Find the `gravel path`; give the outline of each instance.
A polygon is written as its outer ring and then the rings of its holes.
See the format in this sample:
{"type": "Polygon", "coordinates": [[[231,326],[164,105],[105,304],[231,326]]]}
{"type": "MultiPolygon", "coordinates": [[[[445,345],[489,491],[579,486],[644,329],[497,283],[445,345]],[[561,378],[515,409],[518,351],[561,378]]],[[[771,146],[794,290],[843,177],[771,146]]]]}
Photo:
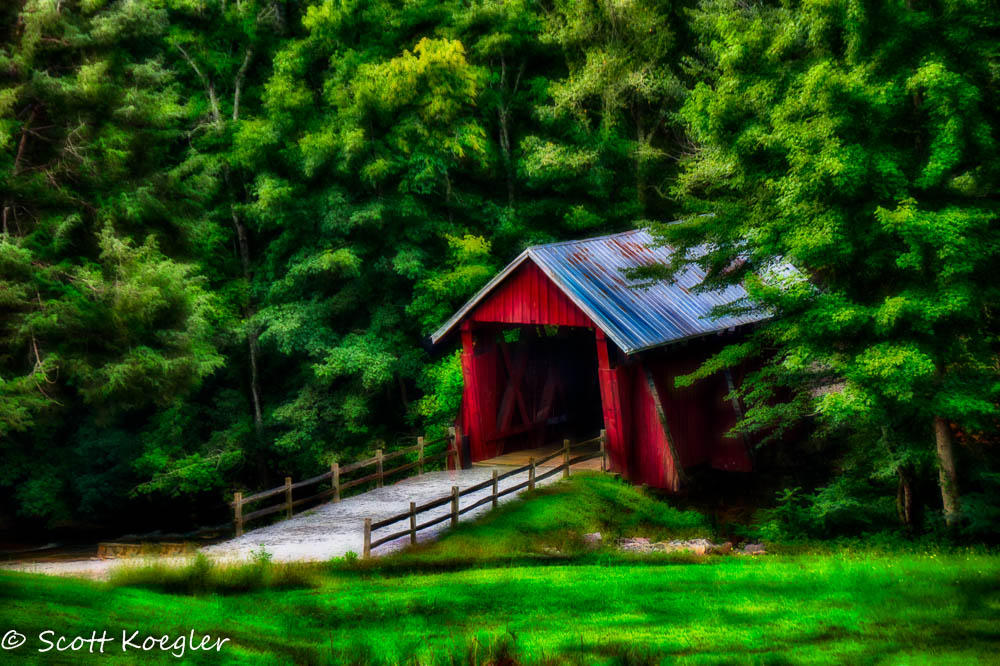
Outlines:
{"type": "MultiPolygon", "coordinates": [[[[253,550],[264,548],[277,561],[293,561],[326,560],[352,551],[360,555],[363,549],[363,523],[367,516],[375,522],[408,510],[410,501],[423,504],[450,494],[453,485],[466,488],[490,479],[493,470],[482,466],[466,470],[432,472],[402,480],[398,483],[345,499],[338,503],[327,503],[290,519],[247,532],[243,536],[202,549],[206,554],[221,558],[248,558],[253,550]]],[[[444,521],[418,533],[418,542],[429,541],[448,528],[450,521],[444,521]]],[[[410,542],[407,536],[372,549],[374,555],[383,555],[403,547],[410,542]]],[[[450,513],[450,504],[421,514],[418,519],[419,524],[450,513]]],[[[385,535],[405,529],[409,525],[406,520],[373,533],[373,541],[385,535]]],[[[490,495],[492,491],[488,488],[462,497],[460,504],[465,506],[490,495]]],[[[500,490],[527,479],[527,472],[501,481],[500,490]]],[[[488,511],[491,505],[486,504],[460,516],[465,521],[488,511]]],[[[539,485],[550,483],[561,477],[557,474],[541,481],[539,485]]],[[[515,498],[518,494],[514,493],[500,498],[501,503],[515,498]]]]}
{"type": "MultiPolygon", "coordinates": [[[[452,486],[467,488],[491,478],[492,468],[474,467],[467,470],[430,472],[420,476],[407,478],[395,484],[347,498],[338,503],[327,503],[282,521],[247,532],[242,536],[201,549],[210,557],[221,560],[246,559],[251,557],[251,552],[262,548],[271,553],[275,561],[320,561],[343,555],[349,551],[361,554],[363,547],[363,521],[369,517],[375,522],[408,510],[410,501],[423,504],[450,494],[452,486]]],[[[43,562],[22,562],[2,565],[0,568],[48,574],[105,578],[110,570],[116,566],[139,563],[143,560],[93,559],[83,560],[43,562]]],[[[431,540],[448,528],[450,521],[444,521],[418,533],[418,542],[431,540]]],[[[383,555],[403,547],[410,542],[407,536],[373,549],[373,555],[383,555]]],[[[450,512],[450,504],[419,515],[418,522],[423,523],[450,512]]],[[[488,488],[461,497],[461,505],[465,506],[490,495],[492,491],[488,488]]],[[[374,533],[373,540],[408,527],[406,520],[374,533]]],[[[527,479],[527,472],[500,481],[500,491],[527,479]]],[[[489,503],[461,515],[461,521],[467,521],[490,510],[489,503]]],[[[561,478],[559,473],[537,483],[544,486],[561,478]]],[[[513,493],[500,498],[501,504],[514,499],[519,493],[513,493]]],[[[161,558],[171,564],[184,562],[186,558],[161,558]]]]}

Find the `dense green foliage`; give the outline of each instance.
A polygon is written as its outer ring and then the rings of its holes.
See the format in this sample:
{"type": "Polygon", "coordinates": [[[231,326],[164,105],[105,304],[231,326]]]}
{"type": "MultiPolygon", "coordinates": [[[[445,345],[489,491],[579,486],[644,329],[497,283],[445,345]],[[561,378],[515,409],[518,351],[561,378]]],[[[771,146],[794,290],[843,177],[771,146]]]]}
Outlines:
{"type": "MultiPolygon", "coordinates": [[[[963,517],[960,488],[996,493],[986,460],[996,460],[996,433],[1000,424],[1000,327],[996,270],[1000,263],[1000,14],[995,3],[977,1],[744,3],[722,0],[703,3],[692,17],[704,39],[709,75],[694,87],[682,111],[693,144],[675,188],[690,213],[683,223],[661,227],[664,238],[687,252],[705,247],[697,261],[710,272],[710,285],[745,281],[753,301],[736,307],[767,308],[776,318],[744,343],[729,347],[693,376],[749,361],[759,365],[740,390],[749,407],[742,428],[774,436],[812,416],[831,436],[849,440],[837,481],[814,494],[785,497],[785,505],[812,504],[813,527],[870,520],[883,508],[897,483],[899,518],[909,526],[919,527],[917,487],[939,476],[946,522],[957,525],[963,517]],[[964,434],[962,451],[954,441],[956,431],[964,434]]],[[[982,530],[985,507],[974,499],[964,514],[982,530]]]]}
{"type": "Polygon", "coordinates": [[[18,0],[0,10],[0,512],[34,524],[131,522],[130,513],[157,508],[165,523],[222,522],[223,492],[305,475],[448,424],[457,407],[461,381],[456,357],[431,358],[421,342],[451,311],[526,245],[669,221],[681,212],[711,213],[665,231],[677,245],[717,244],[703,259],[716,282],[746,278],[756,299],[782,316],[746,344],[729,350],[705,371],[753,356],[773,357],[745,384],[746,428],[767,429],[818,414],[826,434],[840,442],[832,482],[796,496],[825,531],[866,529],[891,514],[897,489],[905,523],[920,506],[940,507],[918,491],[936,478],[935,434],[955,449],[955,472],[941,476],[953,506],[981,534],[996,526],[997,355],[996,300],[998,160],[998,12],[991,2],[746,2],[731,0],[562,1],[18,0]],[[763,272],[781,257],[801,273],[769,280],[763,272]],[[843,390],[817,392],[815,386],[843,380],[843,390]]]}
{"type": "Polygon", "coordinates": [[[23,518],[120,520],[123,500],[132,506],[183,499],[213,498],[233,483],[265,484],[290,472],[298,476],[451,420],[461,380],[453,357],[431,361],[420,342],[456,306],[524,245],[626,227],[650,210],[662,213],[671,204],[652,189],[666,154],[683,91],[678,64],[685,43],[680,12],[656,3],[640,3],[620,13],[601,3],[570,3],[550,9],[533,3],[372,3],[154,0],[86,1],[27,0],[4,7],[0,43],[0,152],[3,195],[0,441],[6,504],[23,518]]]}

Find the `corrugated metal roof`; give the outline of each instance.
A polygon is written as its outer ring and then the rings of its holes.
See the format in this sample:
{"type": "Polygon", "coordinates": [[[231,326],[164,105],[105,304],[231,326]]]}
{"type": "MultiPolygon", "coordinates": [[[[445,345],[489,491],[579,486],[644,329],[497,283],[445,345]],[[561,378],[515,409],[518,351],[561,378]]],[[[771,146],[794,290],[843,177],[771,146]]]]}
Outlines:
{"type": "Polygon", "coordinates": [[[445,336],[495,287],[524,261],[531,260],[628,355],[670,343],[764,320],[769,315],[759,314],[713,318],[709,315],[715,307],[729,304],[748,297],[742,286],[732,286],[714,292],[692,292],[706,275],[698,266],[689,266],[672,282],[658,281],[644,288],[625,276],[625,270],[670,262],[673,250],[668,247],[651,247],[654,240],[647,230],[642,229],[595,238],[529,247],[495,277],[430,337],[435,344],[445,336]]]}

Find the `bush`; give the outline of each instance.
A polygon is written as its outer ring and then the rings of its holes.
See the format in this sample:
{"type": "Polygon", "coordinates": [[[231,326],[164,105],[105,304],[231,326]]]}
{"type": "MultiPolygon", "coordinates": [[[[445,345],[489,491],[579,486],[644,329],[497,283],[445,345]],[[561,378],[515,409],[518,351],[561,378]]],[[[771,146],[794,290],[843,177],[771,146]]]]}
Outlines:
{"type": "Polygon", "coordinates": [[[751,535],[770,542],[791,542],[814,539],[824,539],[862,534],[877,531],[898,531],[899,525],[893,502],[884,488],[876,487],[873,480],[841,475],[831,483],[812,492],[805,492],[799,487],[777,491],[774,507],[757,511],[751,535]]]}

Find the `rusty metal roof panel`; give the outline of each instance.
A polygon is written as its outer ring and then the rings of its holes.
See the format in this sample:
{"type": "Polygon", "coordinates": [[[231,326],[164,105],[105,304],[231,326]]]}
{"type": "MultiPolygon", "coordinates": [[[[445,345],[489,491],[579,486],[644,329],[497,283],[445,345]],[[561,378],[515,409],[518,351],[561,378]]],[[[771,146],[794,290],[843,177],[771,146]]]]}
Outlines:
{"type": "Polygon", "coordinates": [[[499,274],[431,337],[437,343],[491,290],[525,260],[531,260],[628,355],[670,343],[764,320],[768,315],[764,312],[717,318],[711,316],[712,309],[746,299],[747,294],[741,285],[710,292],[692,291],[706,277],[700,268],[691,265],[672,282],[660,281],[644,286],[626,276],[628,269],[667,263],[673,253],[669,247],[652,247],[654,240],[647,230],[642,229],[596,238],[547,244],[529,248],[499,274]]]}

